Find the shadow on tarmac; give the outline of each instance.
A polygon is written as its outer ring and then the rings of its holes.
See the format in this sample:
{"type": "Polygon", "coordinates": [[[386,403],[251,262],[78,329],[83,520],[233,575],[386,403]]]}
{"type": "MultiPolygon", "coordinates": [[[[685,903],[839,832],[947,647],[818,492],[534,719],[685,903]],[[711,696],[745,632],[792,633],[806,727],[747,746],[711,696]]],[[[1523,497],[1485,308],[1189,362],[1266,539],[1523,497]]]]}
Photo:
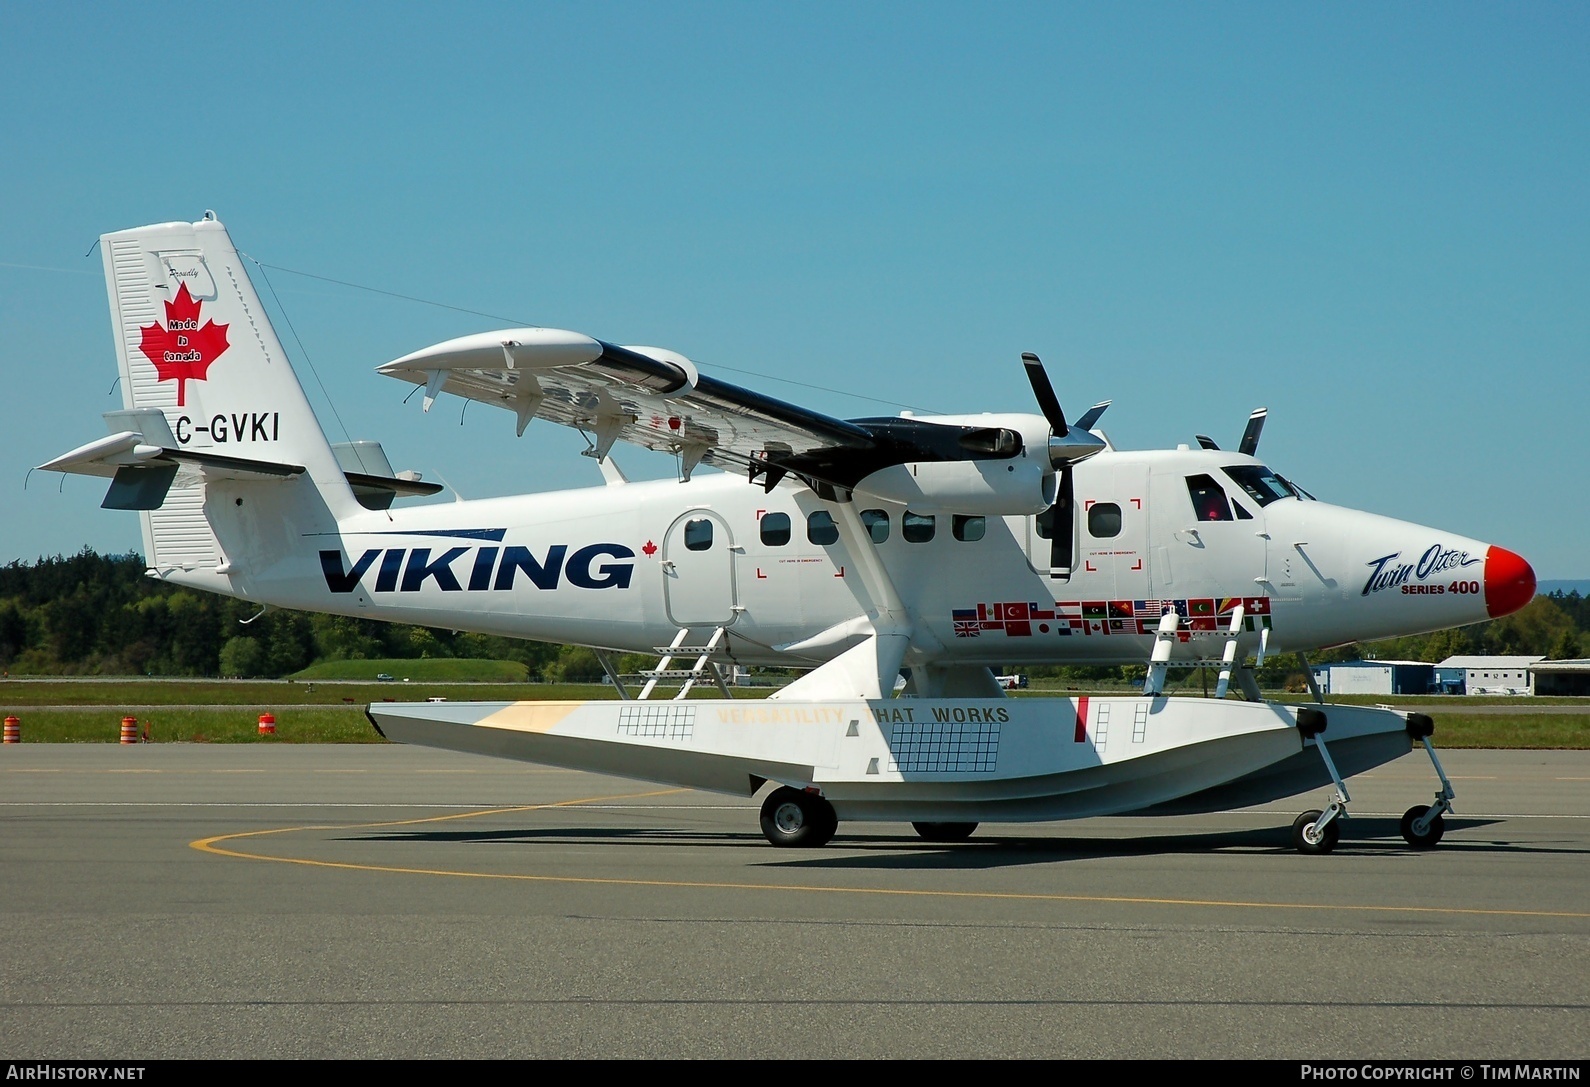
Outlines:
{"type": "MultiPolygon", "coordinates": [[[[597,846],[680,848],[726,847],[765,850],[757,865],[793,869],[924,871],[978,870],[1111,857],[1190,856],[1223,853],[1294,854],[1289,825],[1228,831],[1110,837],[1075,836],[1013,837],[983,830],[967,840],[950,844],[927,842],[912,834],[841,832],[828,845],[813,849],[774,849],[757,833],[694,833],[676,828],[549,827],[542,828],[418,830],[347,837],[342,840],[387,844],[532,845],[561,843],[597,846]]],[[[1413,850],[1402,840],[1398,819],[1387,817],[1355,817],[1348,821],[1334,855],[1417,858],[1433,851],[1413,850]]],[[[1432,852],[1457,851],[1467,854],[1507,853],[1518,854],[1566,852],[1548,845],[1453,839],[1453,833],[1479,831],[1503,820],[1447,818],[1447,838],[1432,852]]]]}

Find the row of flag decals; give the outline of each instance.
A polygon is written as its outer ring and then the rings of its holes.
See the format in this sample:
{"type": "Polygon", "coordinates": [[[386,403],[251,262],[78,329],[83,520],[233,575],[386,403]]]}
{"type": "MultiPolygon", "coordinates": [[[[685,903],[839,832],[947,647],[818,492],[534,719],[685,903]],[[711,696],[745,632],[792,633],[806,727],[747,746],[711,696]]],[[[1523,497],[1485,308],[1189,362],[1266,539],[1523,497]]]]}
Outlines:
{"type": "Polygon", "coordinates": [[[1229,629],[1232,615],[1239,605],[1243,610],[1243,628],[1249,632],[1271,627],[1269,597],[1227,598],[1149,599],[1096,601],[1055,601],[1052,607],[1042,607],[1036,602],[1013,601],[977,604],[973,607],[951,610],[955,637],[976,637],[987,631],[1001,631],[1011,637],[1029,637],[1037,635],[1154,634],[1163,615],[1174,610],[1183,620],[1183,631],[1219,631],[1229,629]]]}

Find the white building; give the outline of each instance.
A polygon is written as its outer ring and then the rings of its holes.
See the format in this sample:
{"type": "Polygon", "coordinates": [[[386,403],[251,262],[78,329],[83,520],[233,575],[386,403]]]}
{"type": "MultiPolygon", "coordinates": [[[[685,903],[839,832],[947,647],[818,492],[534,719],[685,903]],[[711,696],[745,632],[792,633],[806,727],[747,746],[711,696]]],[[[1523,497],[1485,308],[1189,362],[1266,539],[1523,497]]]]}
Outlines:
{"type": "Polygon", "coordinates": [[[1527,695],[1531,693],[1531,667],[1544,659],[1541,655],[1489,656],[1451,656],[1437,665],[1438,675],[1446,676],[1461,671],[1463,678],[1463,690],[1470,695],[1527,695]]]}
{"type": "Polygon", "coordinates": [[[1322,694],[1410,694],[1417,695],[1431,693],[1435,680],[1435,666],[1427,662],[1384,660],[1370,660],[1314,665],[1311,669],[1322,694]]]}

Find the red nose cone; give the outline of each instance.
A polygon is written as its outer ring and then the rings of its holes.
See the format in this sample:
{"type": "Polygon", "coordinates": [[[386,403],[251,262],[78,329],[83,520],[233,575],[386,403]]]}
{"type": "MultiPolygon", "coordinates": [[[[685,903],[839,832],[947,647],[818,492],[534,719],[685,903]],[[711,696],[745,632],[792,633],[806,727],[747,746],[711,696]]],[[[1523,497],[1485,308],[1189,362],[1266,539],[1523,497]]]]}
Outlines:
{"type": "Polygon", "coordinates": [[[1518,611],[1534,597],[1536,590],[1536,578],[1532,567],[1518,554],[1497,546],[1490,546],[1487,552],[1484,569],[1485,597],[1488,614],[1494,619],[1518,611]]]}

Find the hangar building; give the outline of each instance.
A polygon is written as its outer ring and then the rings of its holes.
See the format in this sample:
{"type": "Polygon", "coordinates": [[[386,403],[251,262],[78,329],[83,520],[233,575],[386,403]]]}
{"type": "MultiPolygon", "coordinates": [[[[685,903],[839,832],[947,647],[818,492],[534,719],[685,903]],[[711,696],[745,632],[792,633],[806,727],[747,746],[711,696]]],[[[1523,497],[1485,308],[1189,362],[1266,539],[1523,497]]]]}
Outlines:
{"type": "Polygon", "coordinates": [[[1444,686],[1462,676],[1461,693],[1473,695],[1526,695],[1532,693],[1531,668],[1545,658],[1538,655],[1528,656],[1451,656],[1435,666],[1444,686]]]}
{"type": "Polygon", "coordinates": [[[1311,668],[1322,694],[1405,694],[1420,695],[1436,692],[1436,666],[1426,662],[1408,661],[1370,660],[1316,665],[1311,668]]]}

